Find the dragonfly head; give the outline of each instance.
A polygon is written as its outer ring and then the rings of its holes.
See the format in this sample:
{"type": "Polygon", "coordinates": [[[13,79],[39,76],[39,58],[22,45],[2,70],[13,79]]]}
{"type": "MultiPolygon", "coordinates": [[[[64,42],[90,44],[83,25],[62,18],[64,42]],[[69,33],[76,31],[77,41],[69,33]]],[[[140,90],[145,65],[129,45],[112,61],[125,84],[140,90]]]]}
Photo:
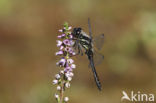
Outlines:
{"type": "Polygon", "coordinates": [[[81,34],[81,30],[83,29],[79,28],[74,28],[72,32],[72,35],[77,38],[79,38],[77,37],[81,34]]]}

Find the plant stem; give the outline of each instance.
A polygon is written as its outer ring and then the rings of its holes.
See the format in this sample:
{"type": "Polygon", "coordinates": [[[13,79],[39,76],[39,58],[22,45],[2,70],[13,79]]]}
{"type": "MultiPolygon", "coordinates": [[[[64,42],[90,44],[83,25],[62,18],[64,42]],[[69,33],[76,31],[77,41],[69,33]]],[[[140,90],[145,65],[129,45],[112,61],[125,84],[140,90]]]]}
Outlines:
{"type": "Polygon", "coordinates": [[[63,82],[65,81],[62,81],[61,84],[60,97],[60,103],[63,103],[64,93],[64,83],[63,82]]]}

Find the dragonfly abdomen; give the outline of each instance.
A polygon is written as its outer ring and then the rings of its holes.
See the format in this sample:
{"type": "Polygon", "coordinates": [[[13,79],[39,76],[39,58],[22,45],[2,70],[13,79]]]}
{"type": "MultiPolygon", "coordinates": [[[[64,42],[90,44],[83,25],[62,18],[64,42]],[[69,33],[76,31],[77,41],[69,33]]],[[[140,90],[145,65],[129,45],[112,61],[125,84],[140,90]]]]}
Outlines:
{"type": "Polygon", "coordinates": [[[90,65],[92,69],[95,81],[97,86],[100,91],[101,91],[101,84],[98,76],[96,71],[95,66],[93,60],[94,62],[93,57],[93,52],[91,50],[87,50],[89,51],[86,51],[86,53],[90,62],[90,65]]]}

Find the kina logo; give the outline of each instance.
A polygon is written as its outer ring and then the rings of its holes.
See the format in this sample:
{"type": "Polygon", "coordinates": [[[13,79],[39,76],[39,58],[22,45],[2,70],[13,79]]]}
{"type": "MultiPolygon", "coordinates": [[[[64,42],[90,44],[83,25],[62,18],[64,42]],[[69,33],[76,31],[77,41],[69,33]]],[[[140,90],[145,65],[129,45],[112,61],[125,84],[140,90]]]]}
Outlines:
{"type": "Polygon", "coordinates": [[[129,96],[125,91],[122,91],[123,97],[122,95],[121,101],[128,100],[126,101],[138,102],[136,101],[140,102],[138,101],[143,102],[143,101],[146,102],[154,102],[154,94],[148,94],[142,93],[139,91],[136,93],[133,91],[132,90],[129,96]]]}

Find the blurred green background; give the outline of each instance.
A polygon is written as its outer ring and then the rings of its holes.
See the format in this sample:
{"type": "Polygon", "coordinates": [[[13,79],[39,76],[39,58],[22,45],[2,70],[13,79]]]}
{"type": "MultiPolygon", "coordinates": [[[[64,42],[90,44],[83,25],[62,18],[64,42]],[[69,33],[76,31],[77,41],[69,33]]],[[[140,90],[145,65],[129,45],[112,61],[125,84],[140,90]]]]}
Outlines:
{"type": "Polygon", "coordinates": [[[59,34],[58,29],[62,28],[62,24],[66,21],[73,27],[77,27],[81,26],[85,31],[88,31],[87,18],[91,18],[92,31],[94,36],[104,33],[105,35],[105,43],[103,48],[100,52],[104,54],[105,58],[102,64],[96,67],[103,87],[102,92],[99,92],[95,84],[91,69],[88,68],[87,57],[80,57],[74,58],[77,65],[77,67],[74,71],[75,75],[72,82],[71,88],[66,91],[66,96],[69,96],[70,103],[121,103],[122,92],[123,90],[129,93],[133,90],[135,92],[139,91],[142,93],[151,93],[156,94],[156,0],[117,0],[119,1],[111,0],[0,0],[0,103],[55,103],[54,94],[56,91],[56,86],[53,86],[51,82],[54,78],[54,75],[59,72],[59,68],[55,65],[59,58],[54,54],[58,49],[56,46],[57,35],[59,34]]]}

